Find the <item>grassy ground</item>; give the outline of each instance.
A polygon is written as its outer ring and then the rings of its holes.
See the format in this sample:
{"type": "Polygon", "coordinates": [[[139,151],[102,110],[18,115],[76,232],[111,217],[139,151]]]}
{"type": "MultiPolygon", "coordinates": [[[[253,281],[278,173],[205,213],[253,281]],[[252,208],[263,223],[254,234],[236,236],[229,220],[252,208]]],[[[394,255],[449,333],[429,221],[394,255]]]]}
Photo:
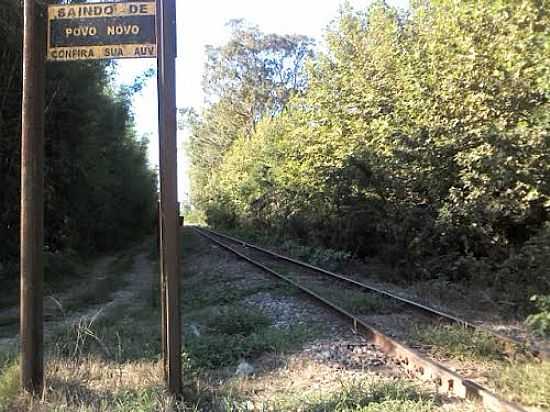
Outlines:
{"type": "MultiPolygon", "coordinates": [[[[48,269],[50,273],[46,275],[45,294],[45,310],[44,317],[46,321],[58,320],[68,317],[73,313],[87,307],[104,304],[110,301],[114,292],[128,286],[126,275],[133,269],[135,251],[125,251],[105,261],[105,265],[101,264],[93,269],[87,268],[74,269],[74,264],[60,258],[55,258],[57,263],[48,269]]],[[[19,316],[17,311],[11,311],[8,315],[4,315],[0,320],[0,338],[7,338],[17,335],[19,326],[19,316]]],[[[8,306],[17,306],[16,300],[8,306]]],[[[19,295],[14,292],[12,298],[19,295]]]]}
{"type": "Polygon", "coordinates": [[[236,365],[242,359],[255,359],[266,353],[285,353],[300,346],[304,342],[315,335],[302,327],[294,327],[283,329],[273,327],[269,318],[241,304],[234,304],[229,306],[215,306],[199,311],[193,312],[186,318],[191,325],[199,325],[200,335],[189,333],[186,337],[186,351],[194,365],[200,368],[214,369],[236,365]]]}
{"type": "Polygon", "coordinates": [[[550,361],[541,361],[525,354],[510,358],[506,355],[502,344],[493,337],[482,332],[475,332],[459,326],[439,325],[416,331],[415,339],[425,345],[430,346],[430,351],[434,356],[448,358],[474,364],[477,369],[484,369],[488,371],[489,383],[500,393],[512,400],[526,406],[542,408],[544,410],[550,409],[550,361]]]}
{"type": "Polygon", "coordinates": [[[16,397],[19,389],[19,375],[18,364],[15,352],[12,348],[0,348],[0,412],[8,412],[8,405],[12,399],[16,397]]]}
{"type": "Polygon", "coordinates": [[[77,293],[71,295],[69,299],[61,305],[61,311],[70,312],[86,306],[97,305],[110,301],[113,293],[127,286],[128,282],[124,275],[130,272],[133,268],[135,252],[123,252],[116,256],[113,260],[109,262],[102,275],[98,276],[93,282],[89,282],[85,288],[81,288],[77,293]]]}
{"type": "Polygon", "coordinates": [[[360,411],[364,412],[373,411],[417,412],[434,410],[439,406],[439,402],[422,393],[415,386],[398,382],[376,380],[370,381],[353,381],[343,382],[332,391],[322,392],[299,396],[288,396],[277,400],[277,409],[284,411],[290,411],[301,410],[305,412],[330,411],[360,411]]]}
{"type": "MultiPolygon", "coordinates": [[[[302,347],[326,335],[324,325],[276,327],[271,318],[244,302],[245,297],[268,291],[274,295],[286,292],[285,286],[270,281],[260,282],[248,272],[239,273],[240,266],[224,261],[216,250],[210,249],[187,232],[184,237],[185,275],[183,279],[184,363],[184,400],[172,400],[164,391],[162,367],[160,359],[160,316],[158,307],[151,303],[150,289],[143,288],[129,301],[113,306],[106,317],[87,317],[72,325],[53,331],[47,340],[46,388],[40,399],[34,399],[18,391],[18,367],[13,348],[2,348],[0,358],[0,412],[25,411],[114,411],[119,412],[142,411],[335,411],[474,411],[476,406],[463,403],[455,407],[432,393],[429,389],[415,385],[408,380],[379,374],[375,371],[346,369],[302,357],[302,347]],[[251,376],[237,376],[234,371],[244,358],[255,365],[255,373],[251,376]],[[238,291],[230,287],[237,281],[241,282],[238,291]]],[[[119,271],[124,271],[128,268],[122,262],[119,271]]],[[[158,266],[152,261],[151,268],[158,266]]]]}
{"type": "Polygon", "coordinates": [[[399,304],[394,304],[376,295],[362,292],[358,290],[342,289],[336,287],[324,286],[314,286],[310,288],[318,294],[330,301],[339,303],[343,308],[354,314],[361,315],[361,314],[384,313],[391,313],[399,309],[399,304]]]}
{"type": "MultiPolygon", "coordinates": [[[[437,358],[450,360],[454,363],[458,362],[466,367],[485,372],[490,386],[510,399],[526,406],[550,409],[550,361],[542,362],[521,352],[514,357],[507,356],[505,346],[491,335],[455,325],[424,325],[412,329],[410,333],[412,340],[428,347],[431,354],[437,358]]],[[[345,309],[356,315],[386,314],[398,312],[404,307],[375,295],[357,291],[317,285],[312,287],[314,291],[331,301],[339,303],[345,309]]]]}
{"type": "MultiPolygon", "coordinates": [[[[222,402],[224,410],[237,411],[250,411],[248,410],[291,412],[297,411],[312,412],[350,411],[359,412],[381,412],[385,411],[400,412],[424,412],[441,410],[442,402],[432,395],[405,381],[382,379],[378,377],[362,379],[356,379],[343,373],[339,375],[337,381],[327,381],[313,388],[297,375],[297,371],[291,365],[283,376],[271,375],[254,382],[237,380],[226,386],[226,394],[222,402]],[[253,393],[259,389],[269,391],[269,402],[256,399],[253,393]],[[284,380],[293,379],[293,387],[284,386],[284,380]]],[[[298,369],[318,374],[334,374],[334,371],[325,370],[317,365],[300,364],[298,369]]],[[[462,411],[474,411],[473,406],[463,405],[462,411]]]]}
{"type": "MultiPolygon", "coordinates": [[[[474,332],[459,326],[435,326],[410,330],[411,340],[426,346],[433,356],[481,368],[487,372],[488,383],[510,399],[529,407],[537,407],[545,410],[550,409],[550,361],[542,362],[523,354],[513,357],[506,356],[503,346],[496,340],[487,334],[474,332]]],[[[307,246],[295,241],[280,240],[247,231],[241,232],[237,229],[231,232],[237,237],[259,243],[315,265],[334,270],[345,269],[350,262],[353,268],[350,255],[344,252],[307,246]]],[[[323,286],[314,286],[312,289],[332,301],[341,303],[344,308],[357,315],[390,313],[401,308],[389,306],[387,301],[365,293],[323,286]]],[[[411,286],[418,287],[421,296],[429,296],[437,301],[460,305],[465,298],[462,286],[456,283],[436,281],[411,286]]],[[[384,273],[382,280],[393,279],[395,274],[387,268],[382,268],[378,271],[367,271],[374,277],[384,273]]]]}

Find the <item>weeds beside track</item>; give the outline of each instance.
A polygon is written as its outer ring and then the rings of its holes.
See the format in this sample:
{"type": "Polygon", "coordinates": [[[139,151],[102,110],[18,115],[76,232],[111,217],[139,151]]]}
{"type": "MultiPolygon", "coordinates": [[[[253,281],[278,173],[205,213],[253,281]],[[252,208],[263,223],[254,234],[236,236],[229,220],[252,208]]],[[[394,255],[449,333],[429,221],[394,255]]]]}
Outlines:
{"type": "MultiPolygon", "coordinates": [[[[428,350],[422,354],[395,341],[386,335],[393,331],[384,328],[382,333],[364,320],[373,318],[353,315],[349,310],[356,312],[362,305],[360,296],[354,297],[346,287],[341,285],[344,282],[361,287],[365,286],[353,280],[266,250],[234,238],[214,232],[208,234],[201,230],[197,230],[204,236],[265,271],[291,284],[312,298],[331,308],[353,323],[354,328],[376,343],[387,353],[394,357],[409,370],[418,375],[436,382],[439,390],[463,397],[479,397],[488,409],[496,410],[519,411],[524,409],[496,395],[482,386],[464,378],[436,361],[436,352],[428,350]],[[304,284],[304,275],[296,273],[281,275],[282,268],[276,263],[280,260],[329,275],[340,283],[337,287],[333,279],[332,284],[318,279],[310,280],[304,284]],[[270,265],[264,264],[266,257],[260,258],[256,252],[269,254],[270,265]],[[221,237],[234,243],[232,247],[216,239],[212,235],[221,237]],[[319,290],[324,287],[325,291],[319,290]]],[[[499,357],[501,351],[495,351],[494,346],[498,338],[475,328],[475,325],[467,326],[471,331],[458,338],[467,346],[472,347],[471,356],[478,355],[478,363],[484,358],[499,357]]],[[[452,330],[436,324],[428,336],[439,336],[443,338],[441,346],[452,342],[452,330]]],[[[366,310],[378,310],[384,305],[367,299],[366,310]]],[[[397,299],[389,293],[381,293],[387,297],[391,297],[400,303],[415,306],[415,302],[397,299]]],[[[410,340],[418,343],[422,341],[422,334],[419,333],[410,340]]],[[[423,312],[430,312],[430,308],[420,304],[423,312]]],[[[425,346],[437,346],[429,338],[425,346]]],[[[512,393],[510,399],[525,399],[512,393]]],[[[420,331],[427,330],[424,324],[416,327],[420,331]]]]}

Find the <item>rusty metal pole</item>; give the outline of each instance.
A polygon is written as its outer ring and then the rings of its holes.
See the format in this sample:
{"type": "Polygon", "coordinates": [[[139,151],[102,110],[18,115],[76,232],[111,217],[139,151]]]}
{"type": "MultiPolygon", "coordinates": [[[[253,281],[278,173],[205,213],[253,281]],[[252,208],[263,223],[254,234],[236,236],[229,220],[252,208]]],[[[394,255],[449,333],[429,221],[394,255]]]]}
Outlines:
{"type": "MultiPolygon", "coordinates": [[[[165,382],[168,382],[168,366],[167,359],[168,361],[167,353],[168,355],[167,346],[167,309],[166,286],[166,274],[163,262],[164,254],[162,247],[164,243],[162,239],[162,218],[160,205],[159,201],[159,241],[160,253],[159,257],[160,265],[160,298],[161,320],[161,352],[163,363],[163,373],[165,382]]],[[[163,134],[159,133],[159,137],[163,134]]]]}
{"type": "Polygon", "coordinates": [[[161,205],[161,276],[164,280],[165,292],[161,295],[165,301],[165,321],[164,325],[166,352],[165,363],[167,371],[167,386],[170,393],[176,395],[181,394],[181,318],[179,304],[179,230],[177,204],[177,130],[175,76],[176,40],[176,9],[175,0],[156,0],[157,10],[157,46],[158,68],[159,120],[160,169],[161,205]]]}
{"type": "Polygon", "coordinates": [[[42,2],[35,0],[24,0],[23,76],[21,164],[21,222],[20,233],[21,239],[20,262],[20,324],[21,346],[21,384],[25,390],[39,395],[42,389],[44,372],[43,345],[43,237],[44,213],[43,200],[44,128],[45,70],[46,36],[45,25],[46,21],[45,8],[42,2]]]}
{"type": "MultiPolygon", "coordinates": [[[[168,358],[167,353],[167,322],[166,309],[167,305],[166,292],[166,275],[163,261],[165,256],[163,247],[164,243],[162,239],[163,223],[161,201],[161,195],[159,191],[158,210],[158,215],[159,233],[158,231],[159,247],[160,277],[160,299],[161,321],[161,353],[163,364],[163,375],[166,385],[168,381],[168,366],[167,362],[168,358]]],[[[160,28],[159,19],[161,18],[160,9],[157,1],[157,23],[156,27],[157,33],[157,43],[158,47],[157,54],[157,77],[158,111],[158,126],[159,146],[162,145],[160,136],[164,136],[164,131],[162,117],[161,90],[163,86],[161,73],[162,69],[160,55],[161,51],[160,42],[160,28]]],[[[162,176],[163,171],[159,168],[159,175],[162,176]]],[[[162,149],[160,149],[159,154],[162,158],[162,149]]]]}

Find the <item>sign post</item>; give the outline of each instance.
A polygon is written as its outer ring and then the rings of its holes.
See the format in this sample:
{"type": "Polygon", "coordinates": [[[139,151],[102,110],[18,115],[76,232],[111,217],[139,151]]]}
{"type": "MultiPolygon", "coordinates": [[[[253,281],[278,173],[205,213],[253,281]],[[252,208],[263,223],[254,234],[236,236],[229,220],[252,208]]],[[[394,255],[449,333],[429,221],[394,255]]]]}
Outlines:
{"type": "Polygon", "coordinates": [[[44,110],[45,88],[45,54],[46,46],[45,9],[38,0],[24,0],[23,77],[22,108],[21,166],[20,287],[20,324],[21,346],[21,384],[25,390],[37,394],[41,392],[43,385],[44,368],[43,353],[43,249],[44,205],[43,195],[44,177],[43,169],[44,159],[44,110]]]}
{"type": "Polygon", "coordinates": [[[161,291],[164,304],[161,309],[164,317],[163,332],[163,347],[165,351],[164,364],[169,393],[177,394],[181,393],[181,319],[179,307],[179,212],[177,208],[177,123],[175,81],[175,61],[177,49],[176,38],[176,11],[175,0],[157,0],[158,79],[159,107],[159,130],[161,205],[161,291]]]}
{"type": "Polygon", "coordinates": [[[177,395],[181,393],[181,319],[179,305],[179,216],[177,209],[177,166],[175,77],[176,33],[175,0],[126,1],[122,2],[49,5],[46,11],[42,0],[24,0],[23,90],[22,109],[21,195],[21,382],[24,389],[37,394],[42,390],[44,377],[43,345],[43,241],[44,215],[43,186],[44,136],[45,61],[70,61],[79,60],[157,57],[159,99],[158,103],[160,160],[160,223],[162,327],[163,354],[165,367],[165,378],[170,394],[177,395]]]}

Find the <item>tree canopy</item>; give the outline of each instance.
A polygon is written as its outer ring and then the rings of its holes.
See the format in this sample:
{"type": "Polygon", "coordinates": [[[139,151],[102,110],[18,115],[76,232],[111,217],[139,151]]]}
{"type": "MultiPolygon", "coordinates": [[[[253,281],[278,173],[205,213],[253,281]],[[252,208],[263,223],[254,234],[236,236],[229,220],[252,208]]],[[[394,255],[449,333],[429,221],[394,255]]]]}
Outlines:
{"type": "Polygon", "coordinates": [[[231,40],[223,47],[206,47],[207,59],[205,75],[203,80],[204,90],[209,104],[201,116],[201,121],[192,115],[190,121],[193,130],[190,147],[190,155],[196,167],[192,171],[198,187],[208,185],[209,172],[220,165],[226,152],[238,138],[252,136],[261,120],[266,117],[273,118],[282,112],[291,97],[305,90],[307,83],[304,68],[304,64],[307,58],[312,56],[313,40],[304,36],[292,35],[283,36],[263,33],[257,27],[248,25],[243,20],[233,20],[228,25],[231,30],[231,40]]]}
{"type": "MultiPolygon", "coordinates": [[[[73,62],[64,64],[55,63],[47,64],[45,176],[45,245],[48,253],[71,250],[87,255],[120,247],[137,238],[151,229],[155,204],[156,176],[147,163],[146,148],[147,142],[136,135],[131,108],[132,94],[139,90],[143,82],[151,73],[137,79],[134,85],[117,90],[112,87],[116,65],[104,62],[73,62]]],[[[4,244],[0,251],[0,275],[15,279],[19,239],[20,138],[21,131],[22,33],[21,1],[3,0],[0,4],[0,34],[3,40],[0,44],[0,187],[0,237],[4,244]]]]}
{"type": "MultiPolygon", "coordinates": [[[[300,85],[292,83],[283,110],[269,110],[264,105],[278,89],[260,69],[266,66],[220,57],[259,34],[253,30],[238,31],[226,46],[209,52],[205,88],[213,96],[205,112],[195,119],[191,147],[193,167],[192,194],[195,204],[206,212],[210,224],[253,226],[301,238],[311,243],[352,251],[358,256],[377,256],[403,269],[403,276],[426,279],[434,277],[482,282],[496,288],[508,288],[511,282],[524,282],[517,299],[525,299],[531,293],[550,290],[550,225],[549,221],[550,201],[550,21],[546,2],[538,0],[463,2],[447,0],[416,0],[405,14],[377,0],[366,11],[345,7],[326,35],[328,50],[316,56],[307,52],[308,64],[300,63],[300,85]],[[240,109],[251,105],[240,73],[259,84],[263,104],[258,112],[240,109]],[[202,146],[206,136],[223,144],[202,146]],[[256,113],[242,123],[240,113],[256,113]],[[204,162],[203,155],[215,160],[204,162]]],[[[274,53],[261,42],[267,56],[274,53]]]]}

